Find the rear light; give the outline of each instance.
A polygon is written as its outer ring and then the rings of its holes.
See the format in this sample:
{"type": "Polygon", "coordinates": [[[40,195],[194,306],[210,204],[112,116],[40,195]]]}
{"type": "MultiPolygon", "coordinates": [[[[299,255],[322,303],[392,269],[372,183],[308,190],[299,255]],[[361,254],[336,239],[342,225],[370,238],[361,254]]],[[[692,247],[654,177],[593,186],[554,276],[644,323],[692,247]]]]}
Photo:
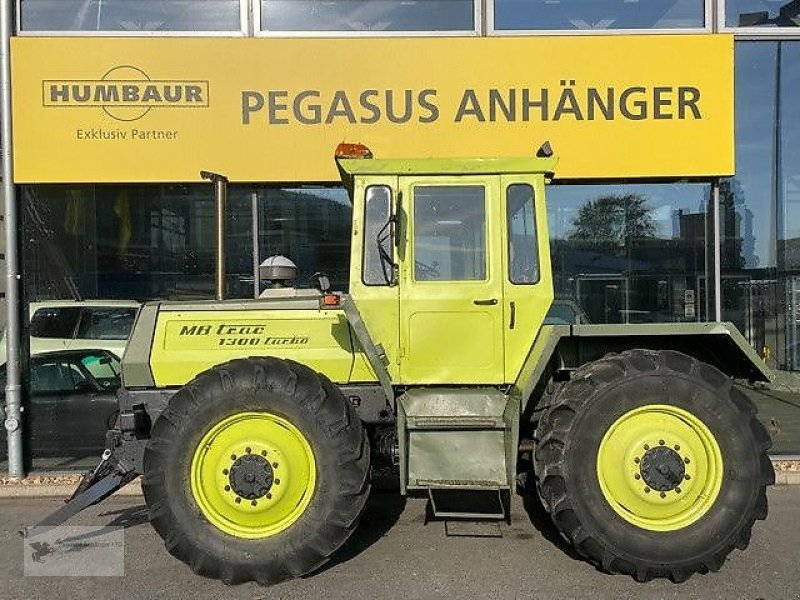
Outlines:
{"type": "Polygon", "coordinates": [[[354,159],[368,159],[373,158],[373,154],[365,145],[358,143],[347,143],[343,142],[338,145],[335,152],[335,158],[354,159]]]}
{"type": "Polygon", "coordinates": [[[322,296],[321,303],[322,307],[329,307],[327,308],[336,307],[340,307],[340,299],[339,295],[333,294],[325,294],[322,296]]]}

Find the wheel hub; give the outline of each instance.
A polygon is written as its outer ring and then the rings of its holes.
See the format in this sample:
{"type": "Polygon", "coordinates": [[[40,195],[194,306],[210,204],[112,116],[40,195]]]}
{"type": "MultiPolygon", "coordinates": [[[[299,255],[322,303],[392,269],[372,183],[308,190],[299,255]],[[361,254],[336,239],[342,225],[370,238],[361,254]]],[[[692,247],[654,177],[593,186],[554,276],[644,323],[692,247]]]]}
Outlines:
{"type": "Polygon", "coordinates": [[[686,472],[684,461],[678,453],[670,447],[658,446],[649,449],[642,458],[640,464],[640,474],[645,484],[655,491],[664,492],[676,489],[684,479],[686,472]]]}
{"type": "Polygon", "coordinates": [[[255,500],[263,497],[271,490],[274,480],[273,469],[269,462],[260,455],[246,454],[235,460],[229,470],[229,481],[231,489],[240,497],[250,500],[255,500]]]}

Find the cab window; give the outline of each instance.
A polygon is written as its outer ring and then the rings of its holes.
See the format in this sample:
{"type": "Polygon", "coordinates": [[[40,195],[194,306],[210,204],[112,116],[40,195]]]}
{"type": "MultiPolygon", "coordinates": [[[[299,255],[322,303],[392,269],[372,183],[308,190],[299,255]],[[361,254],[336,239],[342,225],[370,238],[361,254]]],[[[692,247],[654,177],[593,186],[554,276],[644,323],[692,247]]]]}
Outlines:
{"type": "Polygon", "coordinates": [[[483,280],[487,279],[486,252],[486,231],[485,188],[481,185],[466,185],[438,186],[418,186],[414,188],[414,280],[419,281],[452,281],[483,280]]]}
{"type": "Polygon", "coordinates": [[[513,184],[507,187],[507,224],[509,279],[513,284],[533,284],[539,281],[540,274],[538,257],[537,238],[533,187],[527,184],[513,184]]]}
{"type": "Polygon", "coordinates": [[[391,191],[389,187],[384,185],[374,185],[366,188],[364,215],[364,227],[362,273],[362,282],[367,285],[388,285],[392,280],[392,272],[391,258],[393,253],[391,214],[391,191]]]}

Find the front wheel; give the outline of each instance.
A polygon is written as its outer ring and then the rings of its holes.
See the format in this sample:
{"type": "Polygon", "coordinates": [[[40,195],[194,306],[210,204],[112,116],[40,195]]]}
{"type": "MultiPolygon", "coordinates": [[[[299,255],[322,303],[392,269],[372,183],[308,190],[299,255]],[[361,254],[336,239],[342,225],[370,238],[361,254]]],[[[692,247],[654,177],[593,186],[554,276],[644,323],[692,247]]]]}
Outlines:
{"type": "Polygon", "coordinates": [[[352,532],[368,495],[369,447],[363,425],[340,391],[323,376],[298,363],[271,358],[252,358],[228,362],[201,374],[175,394],[155,423],[144,456],[143,490],[151,521],[170,553],[190,565],[194,572],[232,584],[253,580],[266,585],[308,573],[322,565],[352,532]]]}
{"type": "Polygon", "coordinates": [[[717,571],[733,548],[746,548],[753,524],[767,515],[766,487],[775,480],[767,452],[770,438],[756,417],[753,405],[719,370],[677,352],[634,350],[583,365],[556,393],[536,429],[535,467],[539,496],[563,537],[574,546],[578,553],[606,571],[631,574],[640,581],[663,576],[680,582],[695,572],[717,571]]]}

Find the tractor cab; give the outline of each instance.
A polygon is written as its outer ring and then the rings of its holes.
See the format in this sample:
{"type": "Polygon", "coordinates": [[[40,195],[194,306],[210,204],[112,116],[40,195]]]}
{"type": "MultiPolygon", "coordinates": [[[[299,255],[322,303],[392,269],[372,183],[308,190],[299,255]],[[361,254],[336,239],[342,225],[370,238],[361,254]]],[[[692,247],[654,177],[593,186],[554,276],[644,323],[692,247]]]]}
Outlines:
{"type": "Polygon", "coordinates": [[[337,150],[337,164],[353,200],[353,216],[350,293],[372,335],[382,341],[393,380],[406,384],[474,384],[495,385],[513,382],[552,302],[552,281],[549,252],[544,186],[557,164],[547,144],[536,157],[476,159],[375,159],[365,146],[344,143],[337,150]]]}

